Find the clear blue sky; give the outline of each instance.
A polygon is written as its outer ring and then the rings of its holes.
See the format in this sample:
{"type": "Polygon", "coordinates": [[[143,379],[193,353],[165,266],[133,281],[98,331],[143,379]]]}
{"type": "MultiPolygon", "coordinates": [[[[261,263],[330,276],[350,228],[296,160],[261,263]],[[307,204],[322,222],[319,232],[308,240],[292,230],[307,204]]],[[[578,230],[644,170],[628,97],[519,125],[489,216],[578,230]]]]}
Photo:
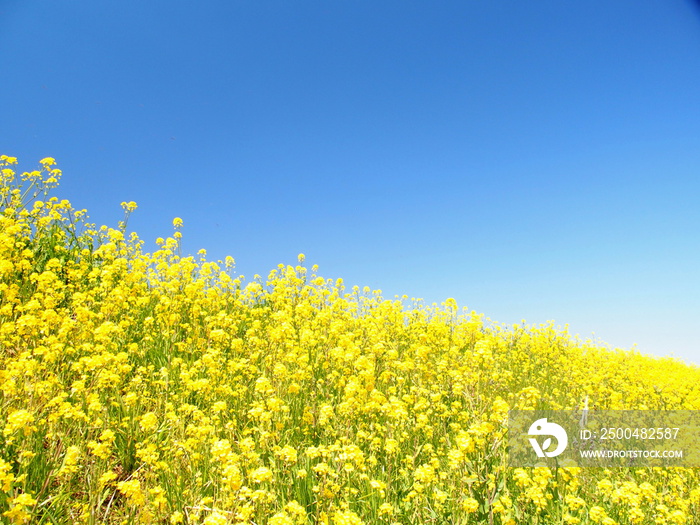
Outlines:
{"type": "Polygon", "coordinates": [[[183,217],[185,253],[207,248],[211,259],[234,256],[239,273],[265,275],[280,262],[294,264],[299,251],[326,276],[381,289],[388,298],[398,293],[440,303],[448,296],[496,321],[569,324],[572,333],[598,338],[614,346],[700,361],[700,7],[689,0],[590,0],[585,2],[492,0],[429,1],[110,1],[0,0],[0,59],[2,63],[0,153],[18,156],[23,169],[32,169],[43,156],[55,156],[64,172],[60,195],[88,211],[94,221],[115,226],[122,216],[119,202],[133,200],[140,204],[129,225],[152,247],[156,237],[171,235],[173,217],[183,217]]]}

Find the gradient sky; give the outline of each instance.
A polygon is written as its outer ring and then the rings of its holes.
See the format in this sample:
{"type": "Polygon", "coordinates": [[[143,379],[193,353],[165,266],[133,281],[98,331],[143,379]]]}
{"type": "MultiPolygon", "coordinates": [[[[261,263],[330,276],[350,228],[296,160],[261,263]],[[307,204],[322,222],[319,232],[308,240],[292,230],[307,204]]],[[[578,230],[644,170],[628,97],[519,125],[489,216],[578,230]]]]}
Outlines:
{"type": "Polygon", "coordinates": [[[279,263],[294,264],[300,251],[326,276],[381,289],[387,298],[399,293],[439,303],[450,297],[496,321],[568,324],[571,333],[656,355],[674,355],[700,365],[700,8],[690,0],[486,1],[208,1],[0,0],[0,153],[19,157],[21,170],[34,169],[41,157],[54,156],[64,175],[58,195],[89,211],[92,221],[115,226],[122,216],[120,202],[134,200],[140,205],[128,224],[153,249],[155,237],[172,235],[172,218],[183,217],[184,252],[207,248],[211,260],[233,255],[239,273],[265,275],[279,263]]]}

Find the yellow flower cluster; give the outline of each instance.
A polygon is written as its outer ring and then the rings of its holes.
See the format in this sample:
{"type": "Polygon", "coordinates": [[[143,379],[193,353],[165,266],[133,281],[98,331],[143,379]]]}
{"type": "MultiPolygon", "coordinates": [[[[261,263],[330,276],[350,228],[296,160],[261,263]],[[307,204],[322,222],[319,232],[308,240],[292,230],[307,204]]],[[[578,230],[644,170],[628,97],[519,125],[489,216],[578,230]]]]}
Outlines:
{"type": "Polygon", "coordinates": [[[586,397],[597,407],[615,409],[700,409],[700,371],[675,360],[650,358],[581,341],[552,326],[500,326],[486,323],[480,314],[459,309],[454,299],[437,306],[403,298],[384,299],[379,291],[345,287],[343,281],[320,277],[315,267],[280,265],[265,278],[246,282],[234,273],[233,258],[211,263],[203,250],[195,257],[180,254],[182,219],[173,220],[174,235],[158,241],[158,250],[146,254],[137,235],[126,233],[126,220],[137,204],[123,202],[125,217],[116,229],[87,223],[87,213],[50,194],[61,174],[52,158],[42,159],[37,170],[16,174],[16,158],[0,155],[0,514],[8,523],[179,523],[252,525],[472,523],[507,524],[700,524],[700,475],[691,469],[511,469],[506,467],[506,421],[508,409],[573,409],[586,397]]]}

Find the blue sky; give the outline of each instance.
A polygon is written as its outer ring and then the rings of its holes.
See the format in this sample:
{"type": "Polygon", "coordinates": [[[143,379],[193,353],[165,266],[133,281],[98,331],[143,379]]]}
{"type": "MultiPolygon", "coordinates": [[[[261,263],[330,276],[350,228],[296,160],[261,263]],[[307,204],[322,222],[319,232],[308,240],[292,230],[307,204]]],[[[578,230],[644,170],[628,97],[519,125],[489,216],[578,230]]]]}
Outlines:
{"type": "Polygon", "coordinates": [[[129,224],[152,248],[155,237],[171,235],[173,217],[184,218],[184,252],[206,248],[211,259],[234,256],[239,274],[264,276],[279,263],[294,264],[300,251],[326,276],[381,289],[387,298],[400,293],[438,303],[449,297],[495,321],[568,324],[572,333],[657,355],[672,354],[700,364],[699,322],[700,310],[700,96],[700,7],[689,0],[491,1],[208,1],[194,2],[74,0],[70,2],[4,0],[0,2],[0,56],[2,61],[0,153],[17,156],[23,169],[33,169],[41,157],[54,156],[65,174],[59,193],[100,223],[115,225],[121,218],[120,202],[134,200],[140,205],[129,224]]]}

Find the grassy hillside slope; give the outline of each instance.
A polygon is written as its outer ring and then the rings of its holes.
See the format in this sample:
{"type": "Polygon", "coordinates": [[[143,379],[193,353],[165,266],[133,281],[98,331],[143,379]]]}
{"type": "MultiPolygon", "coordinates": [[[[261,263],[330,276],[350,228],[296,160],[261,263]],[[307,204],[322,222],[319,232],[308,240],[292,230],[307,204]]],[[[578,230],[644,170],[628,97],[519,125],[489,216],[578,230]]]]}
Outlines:
{"type": "MultiPolygon", "coordinates": [[[[700,409],[700,369],[669,359],[655,359],[579,341],[552,326],[486,326],[479,314],[460,310],[452,299],[437,307],[382,298],[379,292],[345,288],[341,280],[324,279],[302,264],[276,268],[266,278],[244,283],[233,274],[233,260],[209,263],[203,250],[195,257],[180,256],[180,221],[175,219],[175,233],[153,253],[144,253],[138,236],[126,233],[126,220],[115,229],[86,224],[84,213],[50,194],[61,176],[52,159],[44,159],[36,172],[16,173],[16,158],[1,156],[0,165],[0,512],[10,523],[54,523],[357,524],[361,523],[626,524],[700,524],[699,474],[693,469],[514,469],[506,467],[506,421],[509,408],[578,409],[586,397],[596,407],[618,409],[700,409]]],[[[127,219],[135,203],[123,203],[127,219]]]]}

